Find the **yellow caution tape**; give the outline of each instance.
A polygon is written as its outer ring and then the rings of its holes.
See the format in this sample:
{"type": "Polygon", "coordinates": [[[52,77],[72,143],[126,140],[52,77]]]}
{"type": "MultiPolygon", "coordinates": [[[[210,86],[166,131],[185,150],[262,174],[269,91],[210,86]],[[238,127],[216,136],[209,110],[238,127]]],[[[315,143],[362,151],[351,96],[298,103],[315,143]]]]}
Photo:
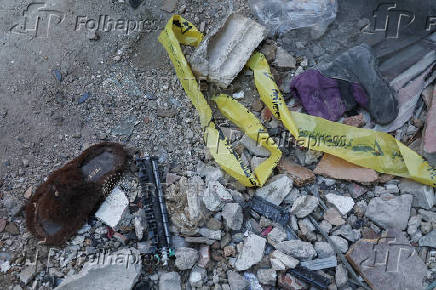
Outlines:
{"type": "MultiPolygon", "coordinates": [[[[419,182],[436,187],[436,168],[431,167],[421,156],[388,134],[368,129],[361,129],[296,112],[290,112],[273,78],[264,55],[255,52],[246,65],[254,72],[255,84],[262,100],[278,120],[282,121],[284,125],[297,140],[297,144],[311,149],[328,153],[337,156],[362,167],[371,168],[377,171],[412,179],[419,182]]],[[[270,151],[272,155],[254,170],[254,175],[249,168],[244,166],[240,158],[233,150],[225,136],[216,127],[213,121],[211,109],[201,91],[181,49],[180,44],[196,46],[201,42],[203,36],[192,23],[188,22],[179,15],[174,15],[159,36],[159,40],[167,51],[174,66],[178,77],[186,93],[199,113],[201,125],[204,129],[204,140],[216,162],[229,174],[246,186],[262,186],[271,174],[281,157],[281,152],[274,141],[268,135],[258,119],[241,104],[227,95],[215,96],[213,100],[222,114],[240,128],[251,138],[270,151]]]]}

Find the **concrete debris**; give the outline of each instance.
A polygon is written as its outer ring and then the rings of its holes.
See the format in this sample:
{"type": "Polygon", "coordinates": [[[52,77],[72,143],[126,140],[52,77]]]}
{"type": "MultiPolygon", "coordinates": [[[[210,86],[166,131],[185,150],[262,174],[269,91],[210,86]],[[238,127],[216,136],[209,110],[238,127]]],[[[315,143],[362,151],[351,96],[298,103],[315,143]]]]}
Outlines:
{"type": "Polygon", "coordinates": [[[181,279],[180,275],[176,272],[170,272],[168,273],[164,273],[160,275],[159,280],[159,290],[165,290],[169,289],[173,290],[180,290],[182,289],[181,284],[181,279]]]}
{"type": "Polygon", "coordinates": [[[177,249],[176,248],[175,255],[176,259],[175,260],[175,266],[180,270],[187,270],[192,268],[197,261],[199,257],[199,252],[196,250],[191,248],[185,247],[181,247],[177,249]]]}
{"type": "Polygon", "coordinates": [[[283,241],[287,238],[287,234],[286,233],[282,228],[278,227],[274,227],[267,237],[268,243],[275,247],[277,244],[283,241]]]}
{"type": "Polygon", "coordinates": [[[335,277],[336,285],[337,287],[341,287],[345,286],[348,280],[347,274],[347,270],[345,268],[342,264],[338,265],[337,264],[335,277]]]}
{"type": "Polygon", "coordinates": [[[191,66],[194,73],[198,76],[218,84],[218,86],[225,88],[229,85],[242,69],[248,60],[254,50],[266,36],[266,30],[263,26],[252,20],[241,15],[236,14],[232,14],[219,25],[206,37],[195,51],[190,59],[191,66]]]}
{"type": "MultiPolygon", "coordinates": [[[[280,263],[283,267],[282,271],[283,270],[286,270],[291,268],[295,268],[299,263],[299,260],[298,260],[294,258],[289,255],[287,255],[282,252],[278,250],[273,251],[270,256],[271,264],[273,260],[274,260],[280,263]]],[[[275,270],[280,270],[278,269],[277,269],[275,270]]]]}
{"type": "Polygon", "coordinates": [[[222,170],[218,167],[211,166],[207,165],[202,162],[198,162],[200,163],[197,166],[197,172],[200,176],[205,178],[206,182],[213,181],[217,181],[223,177],[224,175],[222,170]]]}
{"type": "Polygon", "coordinates": [[[230,287],[231,290],[248,289],[249,285],[249,283],[244,277],[240,275],[235,271],[228,271],[227,273],[227,277],[230,287]]]}
{"type": "Polygon", "coordinates": [[[106,198],[94,216],[110,227],[115,228],[119,223],[129,203],[129,202],[124,192],[121,188],[117,186],[111,192],[106,198]]]}
{"type": "Polygon", "coordinates": [[[199,288],[203,286],[203,283],[207,277],[207,271],[204,269],[197,266],[195,266],[192,270],[189,277],[189,282],[192,288],[199,288]]]}
{"type": "Polygon", "coordinates": [[[209,182],[207,187],[205,191],[204,190],[203,200],[205,207],[211,211],[218,211],[222,209],[225,203],[230,202],[233,200],[232,196],[228,191],[222,184],[217,181],[212,181],[210,182],[209,182]]]}
{"type": "Polygon", "coordinates": [[[317,256],[320,258],[327,258],[336,254],[332,246],[327,242],[315,242],[314,247],[315,251],[317,252],[317,256]]]}
{"type": "Polygon", "coordinates": [[[221,240],[222,234],[221,230],[211,230],[207,228],[200,228],[199,230],[199,234],[210,239],[215,240],[221,240]]]}
{"type": "Polygon", "coordinates": [[[338,236],[330,236],[330,238],[335,245],[342,253],[346,253],[348,249],[348,244],[347,240],[344,239],[338,236]]]}
{"type": "Polygon", "coordinates": [[[274,66],[281,68],[288,68],[286,69],[292,68],[296,68],[296,62],[295,58],[284,49],[280,47],[278,47],[276,51],[276,54],[275,59],[273,63],[274,66]]]}
{"type": "Polygon", "coordinates": [[[412,206],[427,209],[431,209],[435,202],[434,189],[430,186],[424,185],[407,179],[403,179],[399,185],[400,190],[402,194],[413,194],[413,199],[412,206]]]}
{"type": "Polygon", "coordinates": [[[252,155],[260,157],[269,157],[271,154],[266,148],[262,147],[259,143],[252,139],[247,135],[246,134],[241,138],[240,142],[252,155]]]}
{"type": "Polygon", "coordinates": [[[421,289],[423,280],[427,271],[426,265],[418,255],[405,236],[404,233],[397,229],[390,229],[383,238],[374,240],[361,240],[352,245],[347,255],[347,259],[362,276],[372,289],[379,289],[383,290],[394,289],[421,289]]]}
{"type": "Polygon", "coordinates": [[[372,169],[364,168],[360,167],[335,156],[325,153],[323,157],[317,166],[314,171],[315,174],[320,174],[326,176],[330,178],[360,182],[365,183],[375,182],[378,178],[378,174],[372,169]]]}
{"type": "Polygon", "coordinates": [[[290,213],[295,215],[298,218],[303,218],[305,217],[314,211],[318,206],[318,202],[319,202],[317,197],[311,196],[307,195],[309,196],[299,196],[294,203],[290,211],[290,213]]]}
{"type": "Polygon", "coordinates": [[[210,260],[210,247],[207,245],[201,245],[200,248],[199,252],[199,256],[198,265],[203,268],[206,268],[210,260]]]}
{"type": "Polygon", "coordinates": [[[256,190],[255,195],[263,198],[272,203],[276,205],[280,205],[285,198],[290,192],[293,186],[293,181],[287,175],[277,175],[272,178],[266,185],[256,190]]]}
{"type": "Polygon", "coordinates": [[[355,242],[360,239],[360,237],[361,235],[359,230],[356,230],[352,229],[351,225],[347,224],[344,225],[340,227],[341,228],[333,232],[334,235],[342,236],[351,242],[355,242]]]}
{"type": "Polygon", "coordinates": [[[301,166],[294,162],[289,158],[282,157],[278,165],[279,170],[284,173],[285,173],[290,176],[293,180],[295,185],[296,186],[300,187],[314,182],[315,180],[315,174],[309,169],[301,166]]]}
{"type": "Polygon", "coordinates": [[[138,280],[141,273],[142,264],[140,254],[135,248],[124,248],[112,254],[113,255],[104,256],[104,261],[100,261],[99,263],[91,262],[87,262],[79,273],[75,275],[67,276],[56,289],[60,290],[67,289],[123,289],[131,290],[138,280]]]}
{"type": "Polygon", "coordinates": [[[299,280],[293,276],[289,274],[285,273],[283,273],[279,275],[278,279],[278,283],[279,289],[290,290],[300,290],[309,289],[310,287],[305,283],[299,280]]]}
{"type": "Polygon", "coordinates": [[[244,240],[244,244],[241,251],[239,253],[235,265],[236,270],[241,271],[248,270],[252,266],[260,262],[262,259],[264,252],[266,243],[266,239],[256,235],[251,234],[244,240]]]}
{"type": "Polygon", "coordinates": [[[144,233],[147,228],[147,222],[145,216],[145,211],[142,209],[140,209],[135,215],[134,221],[135,233],[138,239],[138,240],[142,240],[144,235],[144,233]]]}
{"type": "Polygon", "coordinates": [[[233,230],[240,230],[242,226],[243,222],[243,214],[241,206],[237,203],[227,203],[224,207],[222,213],[222,215],[225,221],[227,227],[233,230]]]}
{"type": "Polygon", "coordinates": [[[345,220],[343,219],[342,219],[341,215],[336,208],[329,208],[325,211],[324,215],[324,219],[332,225],[341,225],[345,224],[345,220]]]}
{"type": "Polygon", "coordinates": [[[353,198],[346,196],[342,196],[330,193],[326,195],[327,202],[333,205],[342,215],[346,215],[354,206],[354,202],[353,198]]]}
{"type": "Polygon", "coordinates": [[[272,286],[276,284],[277,276],[277,274],[275,270],[273,269],[259,269],[257,272],[257,277],[260,283],[266,285],[272,285],[272,286]]]}
{"type": "Polygon", "coordinates": [[[423,220],[426,221],[434,223],[436,223],[436,212],[429,211],[421,209],[419,209],[418,212],[422,217],[423,220]]]}
{"type": "Polygon", "coordinates": [[[412,216],[409,220],[408,224],[407,233],[413,238],[418,231],[418,227],[421,225],[422,217],[421,215],[415,215],[417,216],[412,216]]]}
{"type": "Polygon", "coordinates": [[[336,267],[337,265],[337,260],[335,255],[334,255],[327,258],[323,258],[307,261],[301,263],[301,267],[302,266],[310,270],[315,271],[330,268],[336,267]]]}
{"type": "Polygon", "coordinates": [[[419,241],[419,246],[422,247],[427,247],[436,248],[436,230],[434,230],[432,231],[426,235],[422,237],[419,241]]]}
{"type": "Polygon", "coordinates": [[[396,197],[392,195],[388,194],[381,197],[375,197],[370,201],[366,210],[365,215],[367,217],[377,224],[385,229],[392,228],[397,228],[403,230],[405,230],[408,224],[413,196],[412,195],[406,194],[396,197]]]}
{"type": "Polygon", "coordinates": [[[305,261],[307,260],[311,260],[315,255],[316,257],[316,252],[311,243],[298,240],[293,240],[289,241],[284,241],[280,243],[277,244],[276,249],[297,259],[305,261]]]}
{"type": "Polygon", "coordinates": [[[26,285],[35,277],[36,273],[36,267],[35,265],[32,265],[28,266],[21,271],[19,275],[20,281],[26,285]]]}

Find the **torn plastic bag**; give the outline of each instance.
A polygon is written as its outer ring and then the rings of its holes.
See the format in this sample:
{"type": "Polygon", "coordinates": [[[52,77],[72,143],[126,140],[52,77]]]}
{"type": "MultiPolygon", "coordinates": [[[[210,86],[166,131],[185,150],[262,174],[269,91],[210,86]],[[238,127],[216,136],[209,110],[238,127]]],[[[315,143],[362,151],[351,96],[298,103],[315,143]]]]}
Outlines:
{"type": "Polygon", "coordinates": [[[395,93],[391,87],[385,82],[377,68],[377,61],[371,48],[367,44],[362,44],[348,50],[336,58],[333,62],[319,66],[319,71],[325,76],[332,78],[342,79],[351,82],[359,83],[365,90],[369,98],[369,105],[368,109],[373,119],[380,124],[386,124],[391,122],[398,116],[398,105],[395,93]]]}
{"type": "MultiPolygon", "coordinates": [[[[284,125],[297,140],[297,144],[313,150],[325,152],[341,158],[360,166],[373,169],[382,173],[386,173],[412,179],[419,182],[436,187],[436,168],[431,167],[421,156],[388,134],[367,129],[361,129],[329,121],[325,119],[296,112],[290,112],[279,89],[273,78],[265,56],[260,53],[254,53],[246,65],[253,71],[256,87],[262,100],[275,117],[284,125]]],[[[177,75],[189,98],[198,111],[201,124],[204,129],[203,137],[206,145],[217,163],[230,175],[246,186],[262,186],[271,174],[273,169],[281,157],[281,152],[272,138],[270,138],[258,119],[237,101],[226,95],[221,95],[213,99],[221,113],[245,132],[249,136],[271,152],[271,156],[254,170],[254,174],[242,163],[240,158],[232,149],[224,135],[218,131],[212,118],[212,111],[202,93],[181,49],[180,44],[185,44],[198,46],[203,36],[192,24],[178,15],[174,15],[159,36],[159,40],[167,51],[174,66],[177,75]]]]}
{"type": "Polygon", "coordinates": [[[347,111],[354,109],[358,104],[364,108],[368,108],[368,98],[363,89],[358,83],[352,83],[339,79],[334,79],[326,77],[316,70],[307,70],[294,78],[291,82],[291,94],[299,98],[304,108],[310,115],[324,118],[331,121],[337,121],[347,111]]]}
{"type": "Polygon", "coordinates": [[[253,13],[259,21],[261,23],[269,28],[271,35],[277,33],[283,33],[293,29],[296,29],[306,27],[312,27],[318,31],[323,32],[327,29],[328,25],[334,21],[336,17],[337,5],[336,0],[310,0],[306,1],[296,0],[250,0],[249,5],[253,13]]]}

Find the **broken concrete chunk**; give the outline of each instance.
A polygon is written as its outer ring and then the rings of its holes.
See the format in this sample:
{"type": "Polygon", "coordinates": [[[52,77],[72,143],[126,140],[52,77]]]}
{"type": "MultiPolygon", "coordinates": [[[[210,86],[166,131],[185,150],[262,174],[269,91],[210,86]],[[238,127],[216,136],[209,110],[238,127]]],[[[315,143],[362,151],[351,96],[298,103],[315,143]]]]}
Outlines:
{"type": "Polygon", "coordinates": [[[211,33],[207,36],[193,54],[190,61],[193,72],[198,76],[218,84],[218,86],[225,88],[229,85],[242,69],[250,57],[255,48],[259,45],[266,35],[266,29],[261,25],[250,19],[238,14],[231,14],[226,20],[211,33]]]}
{"type": "Polygon", "coordinates": [[[96,213],[95,216],[104,223],[113,228],[116,227],[121,219],[124,212],[128,206],[129,202],[124,192],[121,188],[117,186],[112,191],[106,198],[96,213]]]}
{"type": "Polygon", "coordinates": [[[293,240],[289,241],[284,241],[278,244],[277,243],[276,249],[295,258],[302,260],[309,260],[313,258],[316,254],[316,252],[310,242],[305,242],[298,240],[293,240]]]}
{"type": "Polygon", "coordinates": [[[406,194],[397,197],[390,194],[387,194],[381,197],[376,197],[372,199],[369,203],[364,215],[370,219],[378,225],[386,229],[391,228],[395,228],[405,230],[408,224],[413,196],[412,195],[406,194]]]}
{"type": "Polygon", "coordinates": [[[177,249],[176,248],[175,255],[176,258],[175,263],[176,267],[180,270],[184,270],[191,269],[197,261],[199,257],[199,252],[196,250],[191,248],[185,247],[181,247],[177,249]]]}
{"type": "Polygon", "coordinates": [[[299,196],[294,203],[290,211],[290,213],[296,215],[297,218],[303,218],[305,217],[314,211],[318,206],[318,198],[313,196],[299,196]]]}
{"type": "Polygon", "coordinates": [[[235,266],[236,270],[241,271],[248,270],[252,266],[260,262],[262,259],[264,252],[266,243],[265,239],[259,236],[251,234],[245,239],[242,249],[238,254],[237,261],[236,259],[235,266]]]}
{"type": "Polygon", "coordinates": [[[400,184],[399,187],[402,194],[412,194],[413,198],[412,207],[418,207],[426,209],[431,209],[434,204],[434,191],[432,187],[415,182],[407,179],[403,179],[400,184]]]}
{"type": "Polygon", "coordinates": [[[331,256],[335,255],[335,252],[331,245],[327,242],[316,242],[314,246],[315,249],[319,258],[327,258],[331,256]]]}
{"type": "Polygon", "coordinates": [[[271,260],[276,259],[280,261],[283,265],[284,266],[284,270],[286,269],[295,268],[295,266],[299,264],[299,261],[291,256],[289,255],[287,255],[280,251],[276,250],[272,253],[271,254],[271,260]]]}
{"type": "Polygon", "coordinates": [[[327,202],[335,206],[335,207],[342,215],[346,215],[353,207],[354,206],[354,202],[353,198],[346,196],[342,196],[330,193],[326,195],[327,202]]]}
{"type": "Polygon", "coordinates": [[[180,275],[176,272],[168,272],[170,273],[165,273],[160,276],[159,281],[159,290],[165,290],[169,289],[174,290],[181,290],[181,280],[180,275]]]}
{"type": "Polygon", "coordinates": [[[136,283],[141,273],[142,264],[140,254],[135,248],[124,248],[110,255],[103,255],[103,261],[101,261],[101,257],[98,261],[87,262],[79,273],[75,275],[67,276],[56,289],[60,290],[73,289],[120,289],[131,290],[136,283]]]}
{"type": "Polygon", "coordinates": [[[429,247],[436,248],[436,230],[434,230],[432,231],[426,235],[422,237],[419,241],[419,246],[422,247],[429,247]]]}
{"type": "Polygon", "coordinates": [[[285,198],[290,192],[292,188],[293,184],[293,180],[286,175],[278,175],[271,178],[270,182],[261,188],[255,191],[255,195],[263,198],[272,203],[276,205],[280,205],[285,198]]]}
{"type": "Polygon", "coordinates": [[[240,230],[242,226],[243,220],[243,216],[242,207],[237,203],[229,203],[224,206],[222,213],[222,215],[226,223],[227,227],[233,230],[240,230]]]}
{"type": "Polygon", "coordinates": [[[385,236],[380,239],[368,240],[361,240],[357,242],[352,246],[347,254],[347,259],[362,276],[370,286],[373,289],[387,290],[394,289],[422,289],[422,282],[427,270],[425,263],[420,258],[405,236],[404,233],[396,229],[390,229],[385,236]]]}
{"type": "Polygon", "coordinates": [[[367,183],[376,181],[378,178],[378,174],[372,169],[365,168],[355,165],[344,160],[338,157],[325,153],[323,157],[317,166],[314,171],[315,174],[320,174],[331,178],[345,180],[349,180],[359,182],[363,182],[367,183]]]}
{"type": "Polygon", "coordinates": [[[273,269],[259,269],[257,272],[257,278],[258,278],[260,283],[266,285],[275,285],[276,283],[277,278],[277,274],[275,270],[273,269]]]}
{"type": "Polygon", "coordinates": [[[274,66],[281,68],[295,68],[296,66],[296,62],[295,58],[284,49],[280,47],[278,47],[276,51],[276,56],[274,62],[273,61],[274,66]]]}
{"type": "Polygon", "coordinates": [[[324,219],[332,225],[341,225],[345,224],[345,220],[343,219],[342,218],[340,213],[334,208],[329,208],[325,211],[324,215],[324,219]]]}
{"type": "Polygon", "coordinates": [[[208,183],[208,186],[204,192],[203,199],[203,200],[205,207],[211,211],[217,211],[221,209],[223,209],[222,208],[226,202],[230,202],[233,200],[232,196],[222,184],[217,181],[212,181],[208,183]]]}
{"type": "Polygon", "coordinates": [[[423,144],[424,154],[427,159],[432,166],[436,166],[436,85],[433,91],[432,101],[431,102],[431,106],[428,111],[427,116],[424,134],[423,140],[423,144]]]}

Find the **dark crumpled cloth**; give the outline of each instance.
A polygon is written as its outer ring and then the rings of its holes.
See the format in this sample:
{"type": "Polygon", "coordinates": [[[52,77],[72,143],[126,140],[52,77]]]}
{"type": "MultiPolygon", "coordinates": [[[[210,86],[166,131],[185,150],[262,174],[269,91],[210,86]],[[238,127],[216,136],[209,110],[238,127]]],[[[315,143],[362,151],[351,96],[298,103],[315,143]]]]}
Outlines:
{"type": "Polygon", "coordinates": [[[291,93],[298,98],[306,111],[311,115],[321,117],[333,121],[338,121],[345,112],[353,109],[358,104],[364,108],[368,108],[369,100],[363,88],[357,83],[349,82],[339,79],[330,78],[323,76],[319,71],[311,69],[304,72],[294,78],[291,82],[291,93]]]}

